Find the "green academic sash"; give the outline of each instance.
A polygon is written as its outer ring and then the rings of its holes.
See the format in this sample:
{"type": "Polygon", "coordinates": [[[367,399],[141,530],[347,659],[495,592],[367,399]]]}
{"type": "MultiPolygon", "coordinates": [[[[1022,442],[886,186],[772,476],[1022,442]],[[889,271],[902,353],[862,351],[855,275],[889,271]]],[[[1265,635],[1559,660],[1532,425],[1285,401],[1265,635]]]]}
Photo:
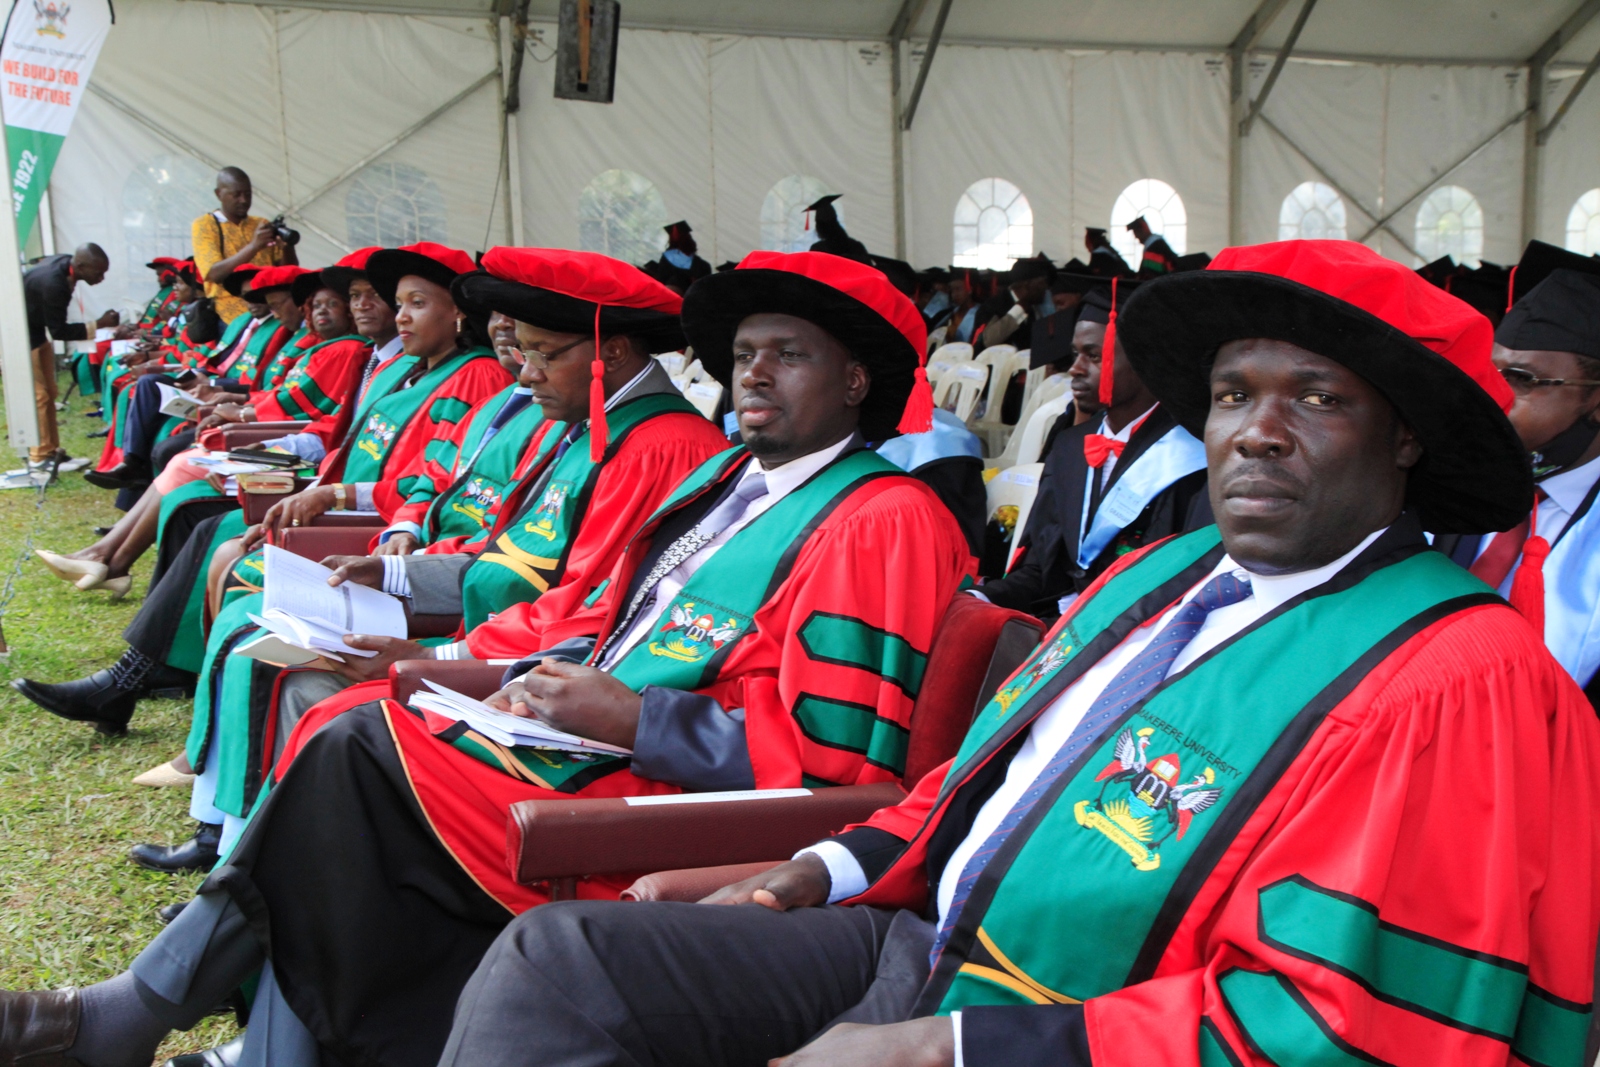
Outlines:
{"type": "MultiPolygon", "coordinates": [[[[514,483],[516,471],[524,450],[544,418],[540,405],[531,402],[514,416],[484,445],[483,438],[488,428],[510,399],[516,387],[512,386],[483,408],[471,422],[463,436],[460,453],[444,466],[448,469],[459,461],[466,466],[447,489],[432,500],[421,524],[425,542],[430,543],[456,536],[472,536],[482,531],[492,510],[499,505],[514,483]]],[[[552,428],[541,442],[541,451],[553,447],[552,428]]]]}
{"type": "MultiPolygon", "coordinates": [[[[276,319],[269,317],[270,321],[263,321],[252,334],[243,351],[224,374],[225,378],[238,382],[248,384],[255,380],[257,367],[262,356],[279,326],[276,319]]],[[[240,315],[235,318],[235,322],[248,322],[250,315],[240,315]]]]}
{"type": "MultiPolygon", "coordinates": [[[[296,362],[273,392],[282,394],[280,404],[291,419],[315,420],[325,413],[318,408],[300,410],[298,402],[289,394],[289,390],[296,387],[314,404],[331,401],[320,385],[309,372],[309,365],[313,356],[322,349],[333,344],[348,341],[359,341],[365,343],[368,339],[358,334],[348,334],[322,341],[308,349],[297,358],[296,362]]],[[[338,406],[329,402],[329,411],[338,406]]]]}
{"type": "MultiPolygon", "coordinates": [[[[905,472],[864,448],[844,454],[735,533],[704,565],[700,566],[659,617],[652,633],[635,645],[609,672],[639,693],[647,684],[691,691],[709,686],[738,642],[752,631],[754,616],[786,580],[800,549],[827,515],[869,480],[905,472]]],[[[573,793],[600,777],[627,767],[626,757],[502,746],[456,723],[435,735],[463,752],[509,774],[553,790],[573,793]]],[[[710,458],[687,477],[653,516],[649,525],[737,474],[750,455],[741,445],[710,458]]],[[[626,620],[617,619],[616,637],[622,639],[626,620]]],[[[599,647],[593,660],[598,661],[605,647],[599,647]]]]}
{"type": "MultiPolygon", "coordinates": [[[[468,630],[513,604],[534,601],[561,579],[574,535],[584,515],[603,466],[618,453],[631,431],[655,416],[673,413],[696,413],[696,409],[677,392],[648,394],[619,404],[607,414],[609,442],[600,462],[590,459],[589,432],[583,432],[553,465],[547,477],[532,490],[540,494],[536,505],[507,526],[464,573],[462,586],[464,623],[468,630]]],[[[541,443],[541,452],[548,453],[563,436],[552,428],[541,443]]]]}
{"type": "MultiPolygon", "coordinates": [[[[1467,572],[1419,543],[1357,565],[1277,608],[1170,679],[1113,723],[1055,782],[985,868],[969,895],[917,1011],[947,1013],[969,1005],[1075,1003],[1149,978],[1174,929],[1228,846],[1327,715],[1381,659],[1422,629],[1453,612],[1497,599],[1467,572]]],[[[943,787],[947,795],[1136,627],[1159,614],[1211,571],[1223,553],[1215,526],[1169,541],[1111,580],[1045,643],[975,719],[943,787]]]]}

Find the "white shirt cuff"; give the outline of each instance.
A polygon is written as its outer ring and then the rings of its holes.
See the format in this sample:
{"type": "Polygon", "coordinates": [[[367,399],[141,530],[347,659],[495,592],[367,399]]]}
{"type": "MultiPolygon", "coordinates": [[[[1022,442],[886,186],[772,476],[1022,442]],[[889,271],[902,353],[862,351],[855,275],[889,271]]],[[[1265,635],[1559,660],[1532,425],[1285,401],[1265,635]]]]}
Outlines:
{"type": "Polygon", "coordinates": [[[964,1062],[962,1050],[962,1012],[958,1010],[952,1013],[950,1017],[952,1024],[954,1043],[954,1056],[953,1067],[964,1067],[964,1062]]]}
{"type": "Polygon", "coordinates": [[[407,597],[411,596],[411,588],[404,564],[404,558],[400,556],[386,555],[380,557],[383,567],[382,591],[394,596],[407,597]]]}
{"type": "Polygon", "coordinates": [[[986,603],[993,603],[979,588],[974,587],[964,590],[965,593],[974,597],[986,603]]]}
{"type": "Polygon", "coordinates": [[[374,491],[376,483],[355,483],[355,510],[359,512],[373,512],[377,510],[373,501],[374,491]]]}
{"type": "Polygon", "coordinates": [[[797,852],[794,859],[806,853],[815,854],[822,859],[828,870],[831,881],[828,903],[834,903],[860,894],[868,888],[868,881],[859,862],[847,848],[835,841],[826,840],[797,852]]]}
{"type": "Polygon", "coordinates": [[[433,658],[437,660],[456,660],[472,658],[467,648],[466,642],[462,641],[433,647],[433,658]]]}

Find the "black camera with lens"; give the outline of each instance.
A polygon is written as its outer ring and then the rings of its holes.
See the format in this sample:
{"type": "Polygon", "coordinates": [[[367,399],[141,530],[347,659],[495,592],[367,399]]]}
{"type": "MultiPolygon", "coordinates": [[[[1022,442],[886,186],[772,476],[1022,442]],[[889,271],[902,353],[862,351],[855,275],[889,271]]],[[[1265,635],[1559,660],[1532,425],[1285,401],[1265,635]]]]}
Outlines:
{"type": "Polygon", "coordinates": [[[268,222],[269,226],[282,242],[287,245],[296,245],[302,236],[298,231],[286,226],[285,215],[281,214],[268,222]]]}

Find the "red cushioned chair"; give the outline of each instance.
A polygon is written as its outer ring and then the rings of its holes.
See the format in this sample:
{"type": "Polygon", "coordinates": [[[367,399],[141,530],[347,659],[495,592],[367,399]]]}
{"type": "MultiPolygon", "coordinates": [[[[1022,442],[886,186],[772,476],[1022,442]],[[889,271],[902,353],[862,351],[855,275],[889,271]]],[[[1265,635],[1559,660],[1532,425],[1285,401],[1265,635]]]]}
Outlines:
{"type": "MultiPolygon", "coordinates": [[[[579,877],[655,871],[632,886],[624,899],[697,899],[713,889],[787,859],[799,849],[904,798],[900,783],[730,793],[641,798],[531,800],[513,805],[508,830],[508,863],[518,882],[549,882],[556,899],[570,897],[579,877]]],[[[909,786],[953,756],[975,713],[1036,646],[1044,628],[1032,617],[958,593],[940,622],[913,710],[904,785],[909,786]]]]}

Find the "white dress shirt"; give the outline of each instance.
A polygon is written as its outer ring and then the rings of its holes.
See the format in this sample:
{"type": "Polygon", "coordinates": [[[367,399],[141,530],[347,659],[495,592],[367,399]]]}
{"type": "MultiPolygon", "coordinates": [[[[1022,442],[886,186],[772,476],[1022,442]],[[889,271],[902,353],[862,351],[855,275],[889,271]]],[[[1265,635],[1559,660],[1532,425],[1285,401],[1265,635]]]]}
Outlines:
{"type": "MultiPolygon", "coordinates": [[[[1581,506],[1586,496],[1600,477],[1600,457],[1577,467],[1548,477],[1539,482],[1537,487],[1545,495],[1538,505],[1534,532],[1552,545],[1581,506]]],[[[1495,537],[1491,534],[1481,538],[1475,558],[1482,555],[1495,537]]]]}
{"type": "MultiPolygon", "coordinates": [[[[940,877],[936,895],[940,926],[944,923],[960,875],[969,860],[1062,747],[1090,707],[1126,664],[1135,659],[1170,619],[1211,578],[1230,572],[1252,584],[1252,596],[1211,612],[1187,647],[1176,658],[1168,674],[1183,671],[1201,656],[1294,597],[1327,581],[1381,535],[1381,530],[1368,535],[1359,545],[1329,564],[1310,570],[1282,575],[1262,575],[1249,572],[1225,555],[1214,569],[1158,618],[1141,626],[1064,691],[1034,720],[1020,749],[1009,764],[1004,782],[980,809],[964,841],[953,851],[940,877]]],[[[826,840],[804,851],[815,852],[827,864],[832,880],[830,903],[865,891],[868,883],[858,861],[842,844],[826,840]]]]}
{"type": "MultiPolygon", "coordinates": [[[[1155,404],[1150,409],[1126,424],[1120,431],[1110,433],[1108,418],[1103,416],[1096,433],[1112,441],[1120,442],[1126,445],[1135,429],[1155,410],[1155,404]]],[[[1116,452],[1109,452],[1099,472],[1101,487],[1107,484],[1120,458],[1116,452]]],[[[1086,489],[1086,496],[1092,488],[1096,469],[1090,468],[1088,475],[1090,482],[1086,489]]]]}

